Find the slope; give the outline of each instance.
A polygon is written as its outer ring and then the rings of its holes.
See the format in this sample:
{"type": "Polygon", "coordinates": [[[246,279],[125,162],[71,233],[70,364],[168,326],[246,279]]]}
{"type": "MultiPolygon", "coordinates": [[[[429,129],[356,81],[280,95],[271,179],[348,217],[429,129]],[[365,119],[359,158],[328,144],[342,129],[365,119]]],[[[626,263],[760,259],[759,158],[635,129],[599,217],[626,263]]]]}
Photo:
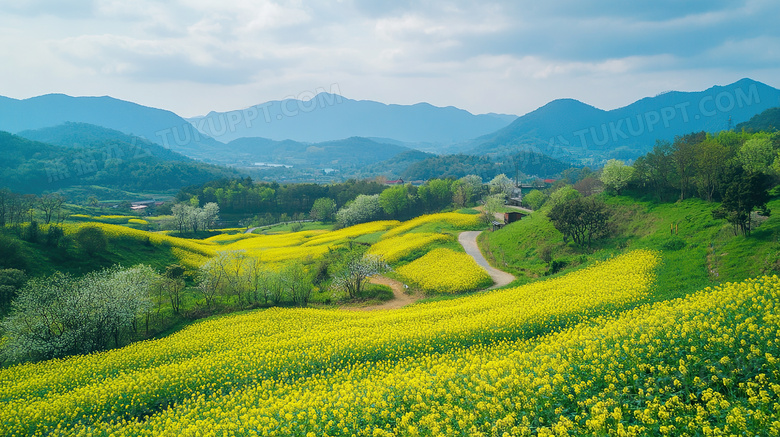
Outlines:
{"type": "Polygon", "coordinates": [[[56,126],[18,132],[19,136],[35,141],[65,147],[101,149],[109,145],[118,145],[124,148],[143,150],[143,154],[149,154],[165,161],[187,162],[192,161],[190,158],[142,138],[131,135],[112,129],[85,123],[68,122],[56,126]]]}
{"type": "Polygon", "coordinates": [[[220,143],[198,132],[185,120],[172,112],[140,105],[106,96],[100,97],[73,97],[61,94],[49,94],[22,100],[7,98],[0,99],[0,130],[13,133],[60,125],[66,122],[80,122],[101,126],[146,139],[192,157],[207,157],[209,151],[220,147],[220,143]]]}
{"type": "Polygon", "coordinates": [[[735,124],[745,121],[769,108],[776,107],[780,101],[780,90],[749,79],[744,79],[726,86],[715,86],[700,92],[669,92],[639,100],[625,107],[604,111],[571,99],[556,100],[532,112],[520,117],[508,126],[496,132],[459,145],[459,150],[480,154],[505,153],[520,149],[539,151],[554,158],[587,164],[599,164],[610,158],[635,159],[650,150],[657,140],[671,141],[677,136],[700,131],[715,132],[732,128],[735,124]]]}
{"type": "Polygon", "coordinates": [[[235,170],[194,162],[178,162],[161,159],[151,153],[151,149],[127,143],[108,142],[101,146],[77,148],[57,146],[30,140],[5,132],[0,132],[0,153],[4,158],[0,163],[0,185],[17,192],[34,193],[53,191],[67,187],[93,185],[126,190],[156,190],[179,189],[187,185],[202,183],[218,178],[239,176],[235,170]]]}

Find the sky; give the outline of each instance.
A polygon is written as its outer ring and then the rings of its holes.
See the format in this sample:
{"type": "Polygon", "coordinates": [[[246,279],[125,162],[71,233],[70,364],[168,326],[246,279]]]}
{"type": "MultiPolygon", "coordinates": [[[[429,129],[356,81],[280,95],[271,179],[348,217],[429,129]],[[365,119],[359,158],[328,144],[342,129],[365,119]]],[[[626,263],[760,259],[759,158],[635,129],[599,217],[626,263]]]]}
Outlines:
{"type": "Polygon", "coordinates": [[[780,3],[776,0],[663,0],[647,1],[601,0],[416,1],[398,0],[354,1],[183,0],[161,1],[138,0],[0,0],[0,95],[21,99],[54,92],[78,96],[109,96],[171,111],[185,117],[244,108],[271,100],[298,98],[305,100],[324,90],[352,99],[401,104],[427,102],[437,106],[455,106],[476,114],[492,112],[522,115],[558,98],[574,98],[602,109],[614,109],[666,91],[697,91],[749,77],[780,89],[780,3]]]}

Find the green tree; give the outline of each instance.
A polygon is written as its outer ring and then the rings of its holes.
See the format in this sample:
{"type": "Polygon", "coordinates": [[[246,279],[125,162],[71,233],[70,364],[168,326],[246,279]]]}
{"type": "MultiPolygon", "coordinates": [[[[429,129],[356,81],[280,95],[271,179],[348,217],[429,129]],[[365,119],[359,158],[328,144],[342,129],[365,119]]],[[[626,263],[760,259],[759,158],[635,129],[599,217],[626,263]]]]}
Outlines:
{"type": "Polygon", "coordinates": [[[556,229],[563,233],[564,243],[571,239],[578,245],[590,247],[593,241],[607,235],[610,214],[606,204],[600,199],[593,197],[587,198],[575,198],[567,202],[558,203],[549,211],[548,216],[556,229]]]}
{"type": "Polygon", "coordinates": [[[559,188],[551,194],[549,200],[546,202],[553,207],[563,204],[567,203],[576,199],[581,198],[581,194],[571,186],[566,185],[559,188]]]}
{"type": "Polygon", "coordinates": [[[767,173],[772,165],[777,155],[769,136],[765,134],[756,134],[744,143],[737,153],[737,157],[742,166],[747,172],[754,173],[767,173]]]}
{"type": "Polygon", "coordinates": [[[91,257],[98,253],[106,250],[107,246],[107,239],[104,232],[101,228],[94,226],[83,226],[75,233],[75,241],[79,248],[91,257]]]}
{"type": "Polygon", "coordinates": [[[740,232],[746,236],[750,235],[752,224],[752,212],[758,209],[762,214],[768,216],[770,212],[766,205],[770,198],[767,192],[767,176],[761,173],[748,173],[742,167],[732,168],[726,179],[726,187],[720,207],[713,211],[713,217],[719,219],[725,219],[732,224],[735,236],[740,232]]]}
{"type": "Polygon", "coordinates": [[[332,220],[336,212],[336,204],[334,200],[330,198],[325,197],[316,199],[311,210],[309,214],[312,220],[319,221],[327,222],[332,220]]]}
{"type": "Polygon", "coordinates": [[[523,197],[523,203],[531,209],[533,210],[537,210],[543,206],[548,197],[545,194],[539,190],[533,190],[523,197]]]}
{"type": "Polygon", "coordinates": [[[634,176],[634,168],[626,165],[622,160],[611,159],[604,166],[600,179],[606,187],[616,192],[619,196],[623,188],[625,188],[634,176]]]}
{"type": "Polygon", "coordinates": [[[384,190],[379,196],[379,202],[382,208],[388,216],[395,218],[399,217],[408,207],[410,202],[408,190],[405,185],[397,185],[384,190]]]}

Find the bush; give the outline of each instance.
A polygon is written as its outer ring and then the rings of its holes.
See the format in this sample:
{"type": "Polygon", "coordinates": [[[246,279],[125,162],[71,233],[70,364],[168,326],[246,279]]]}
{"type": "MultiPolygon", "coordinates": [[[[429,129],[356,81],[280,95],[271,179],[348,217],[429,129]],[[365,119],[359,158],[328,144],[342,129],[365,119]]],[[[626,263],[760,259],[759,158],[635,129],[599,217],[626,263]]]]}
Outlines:
{"type": "Polygon", "coordinates": [[[91,257],[98,253],[106,250],[107,246],[107,239],[103,230],[95,226],[87,226],[79,229],[75,235],[75,240],[80,249],[81,249],[91,257]]]}

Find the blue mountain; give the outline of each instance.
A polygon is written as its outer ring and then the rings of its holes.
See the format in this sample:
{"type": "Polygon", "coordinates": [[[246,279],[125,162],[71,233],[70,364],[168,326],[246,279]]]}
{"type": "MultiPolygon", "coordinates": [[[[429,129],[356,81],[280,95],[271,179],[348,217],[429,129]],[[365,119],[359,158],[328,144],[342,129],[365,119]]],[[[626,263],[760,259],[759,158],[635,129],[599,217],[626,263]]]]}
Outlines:
{"type": "Polygon", "coordinates": [[[518,118],[506,127],[495,132],[458,145],[453,150],[482,155],[499,155],[515,153],[521,150],[535,151],[559,159],[586,164],[599,164],[611,158],[634,159],[649,152],[658,140],[673,141],[675,137],[694,132],[716,132],[729,129],[770,108],[780,106],[780,90],[750,79],[744,79],[726,86],[716,86],[700,92],[668,92],[652,97],[645,98],[621,108],[605,111],[572,99],[556,100],[518,118]]]}

